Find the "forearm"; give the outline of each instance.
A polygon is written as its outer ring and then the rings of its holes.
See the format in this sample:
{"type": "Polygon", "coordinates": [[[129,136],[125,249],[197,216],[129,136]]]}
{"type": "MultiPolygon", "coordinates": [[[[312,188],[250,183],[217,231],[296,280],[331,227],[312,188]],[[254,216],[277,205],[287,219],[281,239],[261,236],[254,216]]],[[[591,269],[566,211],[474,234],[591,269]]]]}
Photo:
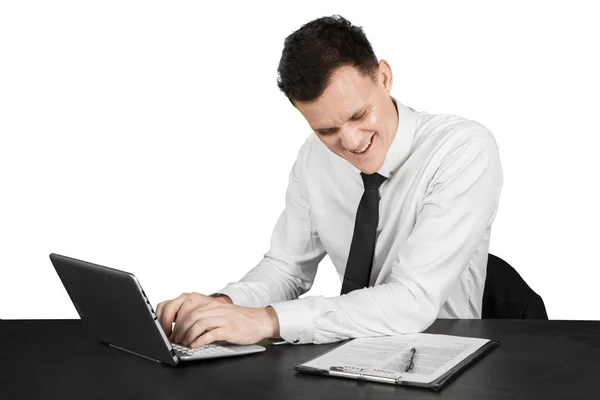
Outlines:
{"type": "Polygon", "coordinates": [[[230,297],[235,304],[251,307],[263,307],[275,302],[280,302],[295,299],[310,289],[316,272],[316,260],[315,265],[306,269],[302,263],[287,264],[272,258],[268,253],[260,263],[237,282],[230,283],[219,292],[230,297]]]}
{"type": "Polygon", "coordinates": [[[427,328],[436,318],[438,310],[433,302],[424,294],[419,294],[418,288],[412,291],[398,283],[390,283],[354,291],[344,296],[328,298],[312,296],[297,300],[272,304],[279,317],[281,337],[289,342],[298,344],[309,343],[321,344],[345,340],[350,338],[389,335],[420,332],[427,328]]]}

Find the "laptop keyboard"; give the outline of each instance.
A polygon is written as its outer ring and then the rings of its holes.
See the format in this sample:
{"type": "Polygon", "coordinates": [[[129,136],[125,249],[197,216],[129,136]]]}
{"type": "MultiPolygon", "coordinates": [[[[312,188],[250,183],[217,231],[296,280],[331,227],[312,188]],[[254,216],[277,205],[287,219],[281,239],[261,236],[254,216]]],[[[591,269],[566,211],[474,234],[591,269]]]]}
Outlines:
{"type": "Polygon", "coordinates": [[[227,347],[211,344],[206,345],[198,348],[191,348],[177,344],[171,343],[172,346],[176,353],[178,354],[190,356],[203,355],[216,355],[236,353],[233,349],[227,347]]]}

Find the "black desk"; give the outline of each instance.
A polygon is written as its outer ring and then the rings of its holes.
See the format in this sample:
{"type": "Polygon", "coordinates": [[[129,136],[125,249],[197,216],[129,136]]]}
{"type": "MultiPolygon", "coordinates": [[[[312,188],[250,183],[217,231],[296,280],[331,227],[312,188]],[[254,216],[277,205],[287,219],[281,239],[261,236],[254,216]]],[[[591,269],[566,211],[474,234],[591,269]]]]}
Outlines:
{"type": "Polygon", "coordinates": [[[90,338],[78,320],[44,320],[28,321],[0,321],[0,399],[209,399],[372,399],[427,398],[450,399],[543,399],[600,398],[596,386],[600,381],[600,321],[437,320],[427,332],[499,339],[503,344],[438,393],[419,389],[300,374],[293,367],[321,353],[335,345],[291,345],[269,346],[266,352],[253,355],[180,364],[176,367],[155,363],[106,346],[90,338]]]}

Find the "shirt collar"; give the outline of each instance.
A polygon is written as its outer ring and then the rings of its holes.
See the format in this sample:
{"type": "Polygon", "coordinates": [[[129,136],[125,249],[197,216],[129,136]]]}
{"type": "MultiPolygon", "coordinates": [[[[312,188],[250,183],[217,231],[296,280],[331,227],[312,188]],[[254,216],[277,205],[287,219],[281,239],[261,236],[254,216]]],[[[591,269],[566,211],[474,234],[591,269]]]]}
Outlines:
{"type": "Polygon", "coordinates": [[[378,173],[389,178],[399,169],[406,159],[411,149],[415,131],[416,121],[415,111],[404,105],[392,97],[392,99],[396,106],[398,114],[398,127],[395,136],[389,149],[383,164],[378,173]]]}

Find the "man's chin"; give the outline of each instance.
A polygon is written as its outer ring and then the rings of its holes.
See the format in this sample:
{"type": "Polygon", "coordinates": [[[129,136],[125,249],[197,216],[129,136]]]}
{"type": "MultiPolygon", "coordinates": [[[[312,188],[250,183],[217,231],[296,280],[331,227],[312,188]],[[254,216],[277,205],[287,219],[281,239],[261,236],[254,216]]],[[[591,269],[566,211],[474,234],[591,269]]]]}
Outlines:
{"type": "Polygon", "coordinates": [[[352,164],[362,172],[369,175],[375,173],[381,168],[381,164],[379,163],[357,164],[352,164]]]}
{"type": "Polygon", "coordinates": [[[338,153],[339,156],[344,159],[362,172],[366,174],[371,174],[376,173],[380,169],[383,164],[382,160],[375,161],[369,160],[364,160],[363,162],[359,162],[355,159],[350,159],[343,155],[338,153]]]}

